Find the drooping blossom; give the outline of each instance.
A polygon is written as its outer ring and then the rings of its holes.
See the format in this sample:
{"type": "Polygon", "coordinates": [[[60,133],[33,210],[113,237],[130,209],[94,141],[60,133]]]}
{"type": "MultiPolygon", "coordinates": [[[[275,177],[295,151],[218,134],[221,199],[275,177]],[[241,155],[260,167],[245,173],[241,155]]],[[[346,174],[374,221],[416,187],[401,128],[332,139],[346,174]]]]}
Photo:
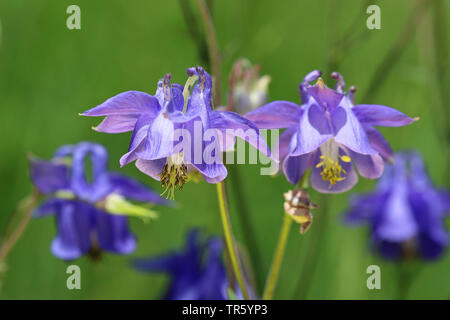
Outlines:
{"type": "Polygon", "coordinates": [[[428,259],[433,259],[438,257],[449,243],[450,238],[445,228],[444,218],[450,213],[450,194],[447,190],[437,189],[430,180],[426,172],[421,156],[415,152],[396,153],[395,164],[387,166],[384,173],[373,192],[368,194],[355,196],[351,202],[349,211],[346,216],[346,222],[352,225],[366,224],[370,226],[370,240],[372,248],[377,251],[384,257],[394,259],[417,257],[428,259]]]}
{"type": "Polygon", "coordinates": [[[171,281],[165,294],[163,299],[174,300],[224,300],[228,299],[228,290],[229,284],[221,257],[223,250],[223,244],[221,238],[213,237],[205,240],[201,239],[198,229],[188,233],[185,249],[172,252],[156,257],[137,259],[133,262],[133,266],[137,269],[143,272],[158,273],[166,273],[171,276],[171,281]]]}
{"type": "Polygon", "coordinates": [[[50,161],[42,160],[32,157],[30,161],[31,170],[30,175],[33,183],[40,193],[46,196],[42,204],[34,210],[33,217],[42,217],[55,214],[57,225],[57,234],[51,245],[51,251],[55,256],[64,260],[74,260],[91,250],[95,251],[99,249],[118,254],[128,254],[134,251],[136,246],[136,238],[129,230],[127,218],[121,210],[135,210],[137,214],[144,212],[154,214],[149,209],[138,209],[124,199],[162,205],[167,204],[167,200],[163,199],[157,194],[134,179],[107,170],[108,157],[106,149],[102,145],[86,142],[82,142],[75,145],[65,145],[58,149],[50,161]],[[85,165],[88,158],[91,163],[91,176],[85,165]]]}
{"type": "Polygon", "coordinates": [[[120,160],[121,167],[136,160],[137,168],[154,179],[160,180],[169,197],[173,198],[175,188],[181,188],[188,179],[190,172],[198,171],[208,183],[216,183],[222,181],[227,175],[227,170],[222,160],[222,152],[232,149],[236,136],[241,138],[268,154],[268,148],[261,136],[257,127],[250,121],[237,113],[226,111],[213,111],[211,105],[212,80],[208,73],[201,67],[187,69],[188,80],[184,88],[177,84],[170,84],[170,77],[169,73],[158,84],[158,88],[153,96],[144,92],[134,91],[123,92],[107,100],[98,106],[81,114],[87,116],[107,116],[95,129],[102,132],[115,133],[133,131],[130,144],[129,150],[120,160]],[[198,80],[191,92],[191,85],[198,80]],[[248,134],[249,130],[254,135],[248,134]]]}
{"type": "Polygon", "coordinates": [[[234,63],[230,76],[229,83],[229,90],[228,105],[227,106],[230,110],[235,111],[240,114],[245,114],[267,103],[268,96],[268,86],[272,78],[269,75],[259,76],[260,65],[252,65],[249,60],[242,58],[234,63]]]}
{"type": "Polygon", "coordinates": [[[332,75],[337,81],[335,90],[328,88],[320,77],[321,73],[315,70],[307,75],[299,86],[302,106],[288,101],[274,101],[247,114],[247,118],[251,120],[261,129],[275,129],[286,128],[279,140],[279,159],[282,163],[282,169],[288,181],[293,184],[297,183],[308,169],[312,169],[310,180],[312,187],[321,193],[337,193],[347,191],[355,185],[358,179],[354,166],[358,170],[359,174],[365,178],[374,179],[380,177],[383,171],[384,164],[383,160],[392,160],[392,151],[388,143],[381,134],[374,126],[383,126],[394,127],[408,125],[415,120],[392,108],[381,105],[368,105],[364,104],[354,105],[354,88],[350,88],[349,94],[345,94],[343,77],[336,72],[332,75]],[[314,85],[309,84],[318,78],[314,85]]]}

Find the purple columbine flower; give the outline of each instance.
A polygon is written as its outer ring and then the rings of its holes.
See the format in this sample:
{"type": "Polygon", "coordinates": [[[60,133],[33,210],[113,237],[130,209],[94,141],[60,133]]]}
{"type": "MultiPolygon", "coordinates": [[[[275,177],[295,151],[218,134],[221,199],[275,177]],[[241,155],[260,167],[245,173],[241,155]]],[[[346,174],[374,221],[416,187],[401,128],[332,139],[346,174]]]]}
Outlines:
{"type": "Polygon", "coordinates": [[[444,218],[450,211],[450,192],[436,189],[428,177],[421,156],[415,152],[396,153],[395,160],[395,165],[387,166],[373,193],[357,196],[351,201],[350,209],[346,216],[346,222],[353,225],[359,225],[365,223],[369,224],[371,228],[371,242],[374,249],[379,251],[382,256],[393,259],[405,258],[413,256],[418,256],[428,259],[437,258],[449,243],[449,236],[445,229],[444,218]]]}
{"type": "Polygon", "coordinates": [[[332,77],[338,80],[334,90],[327,88],[321,78],[319,71],[313,71],[307,75],[299,86],[300,95],[302,102],[301,106],[288,101],[274,101],[247,114],[247,118],[251,120],[261,129],[274,129],[287,128],[280,137],[279,144],[279,159],[282,163],[282,168],[288,181],[294,185],[298,182],[307,169],[312,168],[311,179],[311,184],[313,188],[322,193],[337,193],[349,190],[356,184],[358,177],[353,167],[353,163],[361,176],[371,179],[380,177],[383,171],[383,160],[392,160],[392,151],[388,143],[374,126],[406,126],[415,120],[392,108],[380,105],[354,105],[353,101],[354,87],[350,88],[350,92],[345,95],[343,77],[337,73],[333,73],[332,77]],[[317,79],[315,86],[308,84],[317,79]]]}
{"type": "Polygon", "coordinates": [[[186,247],[182,250],[157,257],[137,259],[133,262],[134,267],[143,272],[163,272],[167,273],[171,276],[172,280],[166,293],[163,299],[174,300],[228,300],[227,288],[229,284],[221,257],[223,249],[222,239],[214,237],[202,242],[198,230],[195,230],[188,233],[186,247]]]}
{"type": "Polygon", "coordinates": [[[250,121],[237,113],[226,111],[213,111],[211,107],[211,100],[212,80],[208,73],[201,67],[187,69],[189,78],[184,88],[177,84],[170,84],[170,77],[169,73],[158,84],[158,88],[153,96],[143,92],[129,91],[118,94],[96,107],[81,114],[85,116],[107,116],[95,129],[102,132],[115,133],[133,131],[129,150],[120,160],[121,167],[135,160],[137,168],[154,179],[160,180],[169,197],[173,198],[175,188],[181,188],[188,179],[188,173],[197,171],[210,183],[216,183],[222,181],[227,175],[227,170],[222,161],[221,153],[231,149],[234,145],[236,136],[244,139],[265,153],[269,154],[268,148],[257,127],[250,121]],[[191,85],[198,80],[190,93],[191,85]],[[248,134],[248,129],[255,134],[252,136],[248,134]]]}
{"type": "Polygon", "coordinates": [[[31,172],[31,180],[39,192],[47,196],[43,203],[34,211],[33,216],[40,217],[55,213],[57,222],[57,234],[51,245],[51,251],[55,256],[64,260],[74,260],[91,250],[100,249],[119,254],[128,254],[134,251],[136,246],[136,238],[129,230],[126,216],[122,215],[120,211],[130,209],[123,205],[125,198],[137,201],[156,204],[168,204],[165,200],[134,179],[107,170],[108,155],[106,149],[102,145],[84,142],[73,145],[65,145],[56,151],[51,161],[46,161],[35,158],[30,158],[31,172]],[[88,181],[85,160],[89,157],[92,164],[92,178],[88,181]]]}

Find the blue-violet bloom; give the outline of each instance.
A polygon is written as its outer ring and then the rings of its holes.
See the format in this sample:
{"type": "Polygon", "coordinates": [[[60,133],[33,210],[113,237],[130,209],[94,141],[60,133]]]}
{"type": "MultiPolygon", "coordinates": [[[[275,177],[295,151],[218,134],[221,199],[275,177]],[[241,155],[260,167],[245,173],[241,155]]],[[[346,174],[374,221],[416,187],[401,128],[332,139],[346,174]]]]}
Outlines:
{"type": "Polygon", "coordinates": [[[448,191],[435,188],[427,175],[421,156],[416,152],[396,153],[394,165],[387,166],[383,175],[372,193],[356,196],[352,200],[349,211],[345,218],[347,223],[354,225],[369,224],[371,231],[370,239],[373,249],[378,251],[384,257],[394,259],[417,257],[418,256],[427,259],[433,259],[438,257],[449,243],[449,236],[446,231],[444,221],[446,214],[450,213],[450,195],[448,191]]]}
{"type": "Polygon", "coordinates": [[[137,168],[149,176],[160,181],[168,197],[173,198],[175,188],[180,189],[187,180],[189,172],[198,172],[210,183],[217,183],[223,180],[227,175],[227,170],[222,161],[222,152],[233,149],[236,137],[240,137],[268,155],[270,152],[256,125],[244,117],[236,113],[227,111],[213,111],[211,105],[212,80],[209,74],[201,67],[187,69],[188,79],[184,88],[178,84],[170,84],[170,75],[168,74],[158,82],[157,90],[153,96],[144,92],[134,91],[127,91],[114,96],[98,106],[81,114],[87,116],[107,116],[95,129],[102,132],[111,133],[117,133],[133,131],[128,152],[120,160],[121,167],[135,160],[137,168]],[[254,133],[253,137],[248,135],[248,130],[254,133]],[[197,81],[191,92],[191,86],[197,81]]]}
{"type": "Polygon", "coordinates": [[[221,257],[223,250],[223,244],[221,239],[217,237],[213,237],[205,241],[200,238],[199,230],[195,230],[188,233],[186,246],[183,250],[156,257],[137,259],[133,262],[134,267],[143,272],[161,272],[168,273],[171,277],[171,282],[163,299],[174,300],[228,300],[228,281],[223,263],[221,257]]]}
{"type": "Polygon", "coordinates": [[[33,215],[38,218],[52,214],[56,215],[57,227],[57,234],[51,245],[51,251],[57,257],[64,260],[74,260],[91,250],[99,249],[118,254],[128,254],[134,251],[136,246],[136,238],[129,230],[126,215],[130,209],[136,214],[151,213],[153,211],[133,205],[125,200],[128,199],[148,203],[165,205],[167,201],[134,179],[107,170],[108,155],[106,150],[102,145],[86,142],[82,142],[75,145],[64,145],[56,151],[51,161],[46,161],[31,157],[30,161],[31,171],[31,180],[40,193],[47,197],[42,204],[34,210],[33,215]],[[89,180],[85,163],[89,157],[91,161],[92,173],[89,180]]]}
{"type": "Polygon", "coordinates": [[[251,120],[261,129],[274,129],[287,128],[279,138],[279,154],[278,158],[282,164],[282,168],[287,179],[291,184],[296,184],[308,169],[312,168],[310,180],[313,188],[322,193],[339,193],[349,190],[356,184],[358,177],[353,167],[353,163],[360,175],[366,178],[373,179],[380,177],[383,171],[384,164],[383,160],[392,160],[392,151],[388,143],[381,134],[374,126],[390,126],[394,127],[407,125],[415,120],[392,108],[380,105],[354,105],[353,95],[355,91],[352,87],[348,94],[344,93],[344,81],[342,76],[336,72],[331,75],[337,80],[335,90],[328,88],[320,77],[321,73],[317,71],[312,71],[304,79],[299,88],[302,104],[301,106],[288,101],[274,101],[247,114],[246,117],[251,120]],[[309,84],[318,78],[314,85],[309,84]]]}

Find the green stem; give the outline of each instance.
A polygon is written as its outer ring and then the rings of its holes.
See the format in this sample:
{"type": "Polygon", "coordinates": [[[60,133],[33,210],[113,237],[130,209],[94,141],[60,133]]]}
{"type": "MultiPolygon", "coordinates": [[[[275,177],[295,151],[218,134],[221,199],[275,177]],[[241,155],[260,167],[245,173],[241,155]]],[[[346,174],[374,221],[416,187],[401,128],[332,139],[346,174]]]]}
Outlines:
{"type": "MultiPolygon", "coordinates": [[[[243,295],[244,299],[249,299],[248,291],[237,251],[231,227],[231,222],[227,204],[228,204],[225,186],[225,182],[219,182],[217,185],[217,190],[220,209],[220,213],[228,255],[231,261],[232,268],[239,286],[243,295]]],[[[201,12],[205,28],[210,62],[214,79],[214,92],[213,96],[215,108],[219,106],[221,101],[221,96],[220,92],[221,86],[220,82],[221,78],[220,73],[220,56],[213,21],[208,6],[204,0],[196,0],[198,6],[201,12]]]]}
{"type": "Polygon", "coordinates": [[[25,212],[22,217],[20,221],[18,222],[17,226],[10,236],[5,236],[5,240],[2,243],[0,247],[0,266],[8,254],[18,241],[25,230],[27,225],[30,220],[32,211],[35,206],[39,196],[39,192],[34,188],[32,194],[24,200],[25,204],[25,212]]]}
{"type": "Polygon", "coordinates": [[[212,73],[214,76],[214,101],[215,107],[219,106],[221,101],[220,90],[221,85],[220,82],[221,75],[220,74],[220,56],[216,37],[215,32],[214,24],[208,7],[204,0],[196,0],[198,6],[201,12],[205,27],[207,41],[209,54],[209,59],[211,63],[212,73]]]}
{"type": "MultiPolygon", "coordinates": [[[[233,196],[235,200],[237,209],[239,213],[238,217],[240,226],[242,231],[247,248],[250,248],[249,252],[252,263],[257,266],[261,265],[261,261],[262,262],[260,249],[258,245],[256,235],[254,230],[251,225],[250,216],[250,211],[247,205],[245,194],[238,166],[232,165],[228,167],[230,177],[230,185],[233,196]]],[[[263,277],[264,275],[260,272],[260,268],[256,268],[255,271],[257,281],[255,282],[263,281],[263,277]]]]}
{"type": "Polygon", "coordinates": [[[220,210],[220,214],[222,222],[226,245],[227,249],[235,276],[244,298],[244,299],[248,300],[249,298],[248,292],[242,271],[233,236],[230,218],[228,210],[226,193],[225,184],[224,182],[219,182],[217,185],[217,191],[219,203],[220,210]]]}
{"type": "Polygon", "coordinates": [[[428,7],[431,2],[430,0],[418,0],[402,31],[398,36],[395,42],[378,66],[362,101],[368,103],[377,92],[388,76],[405,51],[405,49],[414,35],[424,16],[426,15],[428,7]]]}
{"type": "Polygon", "coordinates": [[[307,247],[306,257],[303,262],[300,274],[294,293],[293,299],[304,299],[308,293],[316,268],[319,254],[323,243],[325,226],[326,226],[329,213],[328,212],[328,203],[322,194],[320,201],[320,206],[317,218],[314,223],[315,225],[312,231],[312,235],[311,244],[307,247]]]}
{"type": "MultiPolygon", "coordinates": [[[[267,279],[263,295],[263,300],[270,300],[272,299],[277,282],[278,282],[279,274],[285,251],[288,237],[291,227],[293,219],[289,214],[285,213],[277,245],[267,279]]],[[[307,183],[308,171],[303,174],[303,175],[298,184],[300,188],[306,188],[307,183]]]]}
{"type": "Polygon", "coordinates": [[[271,300],[277,283],[282,262],[283,259],[289,233],[293,220],[289,215],[290,214],[285,213],[281,230],[276,249],[272,263],[267,280],[263,296],[263,300],[271,300]]]}

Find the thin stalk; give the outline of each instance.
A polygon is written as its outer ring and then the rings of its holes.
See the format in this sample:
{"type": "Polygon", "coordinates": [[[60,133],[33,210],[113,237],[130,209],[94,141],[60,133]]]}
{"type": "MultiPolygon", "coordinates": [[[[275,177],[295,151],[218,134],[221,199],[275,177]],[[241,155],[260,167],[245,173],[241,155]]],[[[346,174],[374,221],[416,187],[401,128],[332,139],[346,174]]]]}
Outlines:
{"type": "Polygon", "coordinates": [[[312,236],[311,243],[308,247],[305,259],[301,269],[300,276],[295,289],[293,299],[304,299],[308,293],[309,289],[316,267],[318,259],[318,256],[321,251],[322,242],[323,244],[325,226],[326,226],[329,213],[328,212],[328,203],[323,195],[320,200],[320,206],[315,225],[312,236]]]}
{"type": "Polygon", "coordinates": [[[220,73],[220,56],[216,37],[215,32],[214,24],[208,7],[204,0],[196,0],[198,6],[201,12],[205,27],[207,41],[209,54],[209,59],[211,64],[212,72],[214,76],[214,103],[216,107],[220,105],[221,98],[220,94],[220,90],[221,86],[220,81],[221,76],[220,73]]]}
{"type": "MultiPolygon", "coordinates": [[[[438,102],[436,105],[436,123],[440,125],[442,133],[446,143],[445,147],[447,158],[450,156],[450,127],[448,124],[449,113],[447,109],[450,100],[450,96],[448,90],[448,84],[446,80],[450,62],[448,52],[449,52],[448,37],[448,28],[446,16],[446,9],[444,1],[440,0],[435,0],[434,4],[432,20],[433,21],[434,53],[434,70],[437,84],[438,102]]],[[[449,179],[450,172],[447,165],[445,177],[447,178],[443,181],[448,181],[449,179]]]]}
{"type": "Polygon", "coordinates": [[[240,263],[239,257],[238,255],[233,236],[230,218],[228,210],[226,191],[224,182],[219,182],[217,185],[217,190],[218,198],[219,202],[220,212],[225,240],[227,249],[235,276],[244,298],[244,299],[248,300],[249,298],[248,292],[245,280],[240,263]]]}
{"type": "Polygon", "coordinates": [[[179,0],[179,4],[187,27],[188,32],[195,43],[198,51],[198,55],[202,62],[202,63],[208,64],[208,53],[207,46],[206,42],[199,31],[198,26],[191,8],[190,4],[190,0],[179,0]]]}
{"type": "Polygon", "coordinates": [[[32,211],[36,204],[39,196],[39,192],[34,188],[32,194],[26,199],[25,212],[22,217],[20,221],[18,222],[17,226],[10,236],[7,236],[0,246],[0,263],[1,265],[8,254],[15,245],[22,235],[26,228],[30,220],[32,211]]]}
{"type": "Polygon", "coordinates": [[[402,31],[398,36],[396,40],[379,65],[370,83],[366,93],[362,101],[368,102],[376,93],[380,88],[383,82],[394,68],[395,65],[404,52],[407,46],[415,33],[427,11],[428,7],[431,2],[430,0],[417,0],[415,7],[409,17],[402,31]]]}
{"type": "MultiPolygon", "coordinates": [[[[265,287],[263,295],[263,300],[271,300],[273,296],[276,285],[278,281],[280,271],[286,247],[287,241],[291,227],[293,219],[289,214],[285,213],[284,216],[279,237],[269,273],[267,278],[265,287]]],[[[306,187],[308,172],[305,172],[300,180],[299,184],[299,188],[306,187]]]]}
{"type": "MultiPolygon", "coordinates": [[[[238,218],[239,218],[239,222],[245,242],[248,248],[250,248],[249,252],[253,265],[260,266],[262,261],[260,249],[258,246],[254,230],[251,226],[250,215],[249,209],[245,200],[245,190],[243,189],[239,169],[237,166],[231,165],[228,169],[230,177],[231,188],[236,204],[239,213],[238,218]]],[[[257,280],[263,281],[263,276],[260,271],[260,267],[255,270],[257,280]]]]}
{"type": "Polygon", "coordinates": [[[289,214],[285,213],[277,245],[272,263],[266,283],[263,296],[263,300],[270,300],[272,299],[277,282],[286,247],[288,235],[293,221],[289,214]]]}
{"type": "MultiPolygon", "coordinates": [[[[244,299],[249,299],[249,296],[244,276],[242,270],[242,266],[240,262],[232,231],[230,217],[228,207],[228,203],[225,185],[225,182],[219,182],[217,185],[217,190],[220,209],[220,213],[228,254],[231,261],[232,268],[239,286],[243,295],[244,299]]],[[[204,0],[195,0],[201,12],[206,33],[208,48],[210,62],[214,79],[214,91],[213,98],[215,107],[219,107],[221,100],[221,92],[220,57],[217,40],[216,38],[214,24],[208,6],[204,0]]]]}

